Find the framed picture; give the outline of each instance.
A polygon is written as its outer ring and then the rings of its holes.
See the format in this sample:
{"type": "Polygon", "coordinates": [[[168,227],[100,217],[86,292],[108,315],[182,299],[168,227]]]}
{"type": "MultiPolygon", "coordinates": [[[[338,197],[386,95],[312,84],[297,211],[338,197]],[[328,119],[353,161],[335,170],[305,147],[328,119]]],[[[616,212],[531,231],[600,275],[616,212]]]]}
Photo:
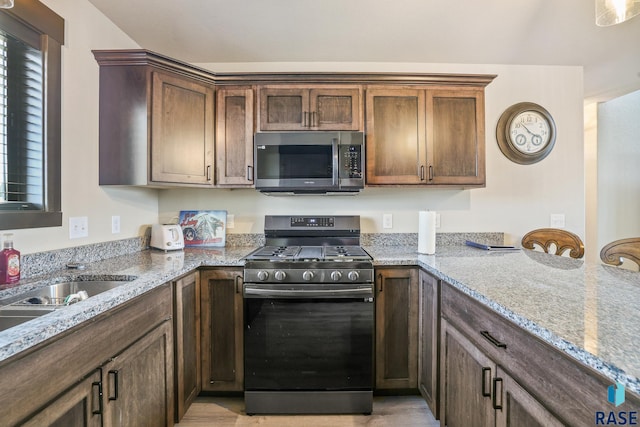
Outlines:
{"type": "Polygon", "coordinates": [[[179,224],[183,232],[185,247],[224,247],[226,238],[226,223],[227,211],[213,210],[191,210],[189,211],[180,211],[179,220],[179,224]]]}

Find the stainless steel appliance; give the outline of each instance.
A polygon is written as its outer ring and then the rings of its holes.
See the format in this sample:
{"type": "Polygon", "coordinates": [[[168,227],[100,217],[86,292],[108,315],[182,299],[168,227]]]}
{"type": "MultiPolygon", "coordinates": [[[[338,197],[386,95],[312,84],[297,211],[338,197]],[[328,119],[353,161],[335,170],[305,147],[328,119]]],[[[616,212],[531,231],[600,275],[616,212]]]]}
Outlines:
{"type": "Polygon", "coordinates": [[[265,193],[315,194],[338,193],[358,193],[364,186],[364,134],[360,132],[270,132],[256,134],[254,139],[255,157],[255,188],[265,193]]]}
{"type": "Polygon", "coordinates": [[[245,310],[244,336],[245,410],[247,414],[268,413],[372,413],[374,320],[373,266],[371,257],[360,245],[360,216],[266,216],[265,221],[266,245],[245,257],[243,294],[245,310]]]}

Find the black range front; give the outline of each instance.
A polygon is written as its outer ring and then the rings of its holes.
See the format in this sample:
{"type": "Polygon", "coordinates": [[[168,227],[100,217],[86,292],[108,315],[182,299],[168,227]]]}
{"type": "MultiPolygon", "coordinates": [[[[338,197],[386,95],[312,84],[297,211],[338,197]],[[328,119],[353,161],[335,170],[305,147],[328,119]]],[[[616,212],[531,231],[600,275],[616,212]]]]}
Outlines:
{"type": "MultiPolygon", "coordinates": [[[[267,246],[247,256],[245,265],[244,302],[245,321],[244,326],[245,412],[251,414],[367,413],[372,411],[374,324],[374,303],[373,270],[370,256],[352,241],[345,241],[346,245],[315,245],[320,242],[313,240],[314,246],[295,246],[295,240],[288,246],[271,246],[267,238],[267,246]]],[[[341,217],[310,217],[309,224],[341,222],[341,217]]],[[[286,223],[299,224],[301,218],[297,217],[286,223]]],[[[359,239],[359,217],[357,231],[359,239]]]]}

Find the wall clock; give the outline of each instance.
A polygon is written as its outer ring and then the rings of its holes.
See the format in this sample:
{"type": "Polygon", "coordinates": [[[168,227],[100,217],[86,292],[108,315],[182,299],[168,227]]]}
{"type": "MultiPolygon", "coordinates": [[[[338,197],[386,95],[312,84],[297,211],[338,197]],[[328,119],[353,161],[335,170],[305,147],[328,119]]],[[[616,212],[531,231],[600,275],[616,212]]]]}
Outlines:
{"type": "Polygon", "coordinates": [[[521,102],[513,105],[506,109],[500,117],[497,124],[496,134],[498,145],[505,156],[514,162],[521,164],[531,164],[541,161],[550,153],[554,146],[556,138],[556,128],[554,120],[550,113],[540,105],[529,102],[521,102]]]}

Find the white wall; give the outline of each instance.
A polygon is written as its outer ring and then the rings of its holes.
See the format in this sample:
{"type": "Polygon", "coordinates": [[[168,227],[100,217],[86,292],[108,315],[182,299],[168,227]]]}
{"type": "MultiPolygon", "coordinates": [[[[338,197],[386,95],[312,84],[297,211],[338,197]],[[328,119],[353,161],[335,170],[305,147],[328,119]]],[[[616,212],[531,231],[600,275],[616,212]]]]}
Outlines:
{"type": "Polygon", "coordinates": [[[597,123],[598,153],[598,203],[598,238],[599,248],[614,240],[632,237],[640,237],[640,138],[640,90],[626,95],[598,105],[597,123]]]}
{"type": "Polygon", "coordinates": [[[23,254],[138,236],[141,224],[157,222],[157,191],[125,188],[102,188],[98,186],[98,92],[99,68],[90,50],[95,49],[139,48],[134,42],[86,0],[43,0],[44,4],[65,19],[65,44],[63,48],[62,115],[62,199],[63,227],[40,228],[25,230],[13,230],[15,247],[23,254]],[[89,220],[89,238],[69,239],[68,218],[74,216],[87,216],[89,220]],[[121,215],[121,234],[111,234],[111,215],[121,215]]]}
{"type": "Polygon", "coordinates": [[[508,243],[519,242],[523,234],[532,229],[549,226],[549,215],[554,212],[566,214],[566,228],[585,238],[585,216],[583,128],[583,84],[581,67],[480,65],[357,63],[326,64],[318,63],[254,64],[197,64],[202,67],[221,72],[232,71],[318,71],[433,72],[495,74],[499,76],[486,87],[486,149],[487,183],[484,189],[465,190],[377,188],[365,189],[359,196],[331,196],[270,197],[259,194],[253,190],[171,190],[159,192],[159,214],[162,221],[176,220],[179,210],[200,209],[226,210],[235,216],[235,227],[230,233],[262,232],[264,214],[361,214],[364,232],[417,232],[418,210],[430,209],[441,212],[441,232],[470,231],[504,231],[508,243]],[[547,158],[534,165],[518,165],[508,160],[497,147],[495,129],[498,118],[507,107],[521,101],[536,102],[545,107],[555,119],[558,132],[556,146],[547,158]],[[393,229],[382,229],[382,213],[393,213],[393,229]]]}
{"type": "Polygon", "coordinates": [[[86,0],[42,0],[45,4],[66,20],[66,41],[63,51],[62,200],[63,227],[13,231],[16,247],[24,253],[28,253],[138,236],[146,225],[175,218],[181,209],[224,209],[235,216],[236,227],[230,233],[263,232],[263,215],[278,213],[353,213],[362,215],[364,232],[417,232],[417,210],[432,209],[441,212],[442,231],[502,231],[507,233],[507,242],[516,242],[530,229],[549,226],[549,213],[565,213],[566,227],[584,237],[583,106],[582,67],[478,65],[355,63],[326,64],[316,63],[197,64],[216,71],[358,71],[470,73],[497,74],[497,78],[486,88],[486,138],[487,188],[471,190],[411,189],[367,189],[356,197],[328,197],[310,196],[290,198],[264,196],[252,190],[198,190],[192,189],[158,190],[98,187],[98,67],[91,53],[92,49],[138,48],[138,46],[86,0]],[[528,166],[518,165],[507,160],[498,149],[495,139],[495,126],[500,115],[508,106],[521,101],[537,102],[549,110],[555,118],[558,131],[556,146],[551,154],[540,163],[528,166]],[[88,216],[90,237],[70,240],[68,236],[68,219],[73,216],[88,216]],[[394,229],[381,229],[382,213],[393,213],[394,229]],[[121,215],[121,234],[111,234],[111,215],[121,215]]]}

